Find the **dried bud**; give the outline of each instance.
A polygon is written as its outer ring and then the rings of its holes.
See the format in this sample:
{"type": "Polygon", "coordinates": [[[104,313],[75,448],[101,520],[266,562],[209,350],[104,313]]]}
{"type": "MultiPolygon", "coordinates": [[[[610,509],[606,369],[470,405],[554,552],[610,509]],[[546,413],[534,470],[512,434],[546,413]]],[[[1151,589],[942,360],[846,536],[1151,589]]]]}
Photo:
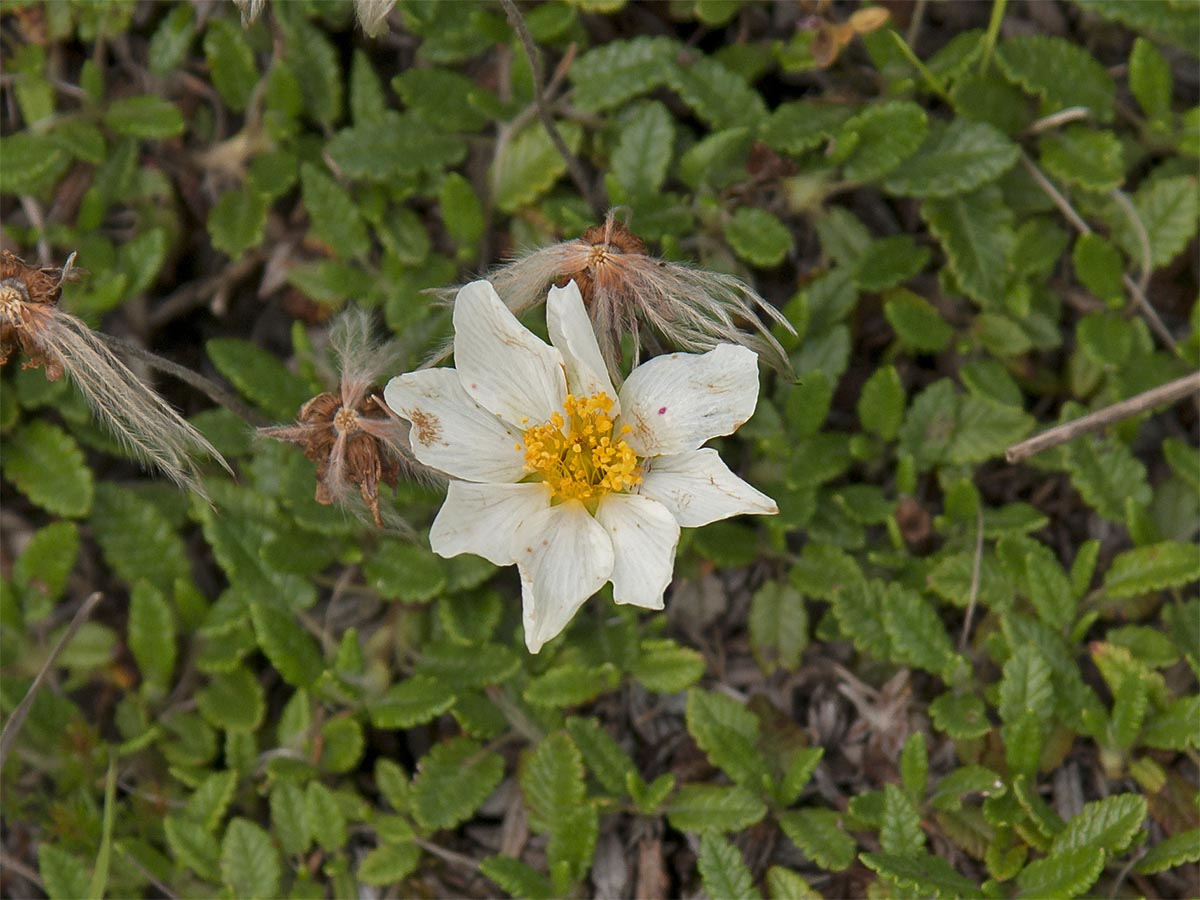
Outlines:
{"type": "MultiPolygon", "coordinates": [[[[587,229],[579,238],[540,249],[493,271],[486,277],[507,305],[517,316],[545,300],[550,285],[564,285],[573,279],[579,287],[612,378],[619,381],[622,338],[633,336],[636,367],[642,351],[654,354],[665,348],[702,353],[722,343],[738,343],[751,349],[780,372],[791,375],[787,354],[770,332],[764,318],[795,333],[783,315],[739,278],[680,265],[648,255],[642,239],[610,214],[605,224],[587,229]],[[744,333],[742,325],[752,326],[758,334],[744,333]]],[[[458,289],[450,289],[439,293],[449,300],[458,289]]]]}
{"type": "Polygon", "coordinates": [[[156,393],[142,383],[85,323],[57,307],[63,282],[71,279],[72,256],[62,269],[31,267],[7,251],[0,255],[0,364],[18,349],[29,358],[24,367],[44,367],[47,379],[55,381],[65,372],[77,386],[97,419],[110,430],[137,459],[156,467],[181,486],[204,495],[197,466],[197,457],[210,456],[229,469],[220,453],[156,393]]]}
{"type": "Polygon", "coordinates": [[[338,393],[325,392],[307,401],[301,408],[294,425],[267,427],[259,430],[265,436],[299,445],[309,460],[317,464],[315,500],[323,504],[350,504],[357,491],[377,527],[387,525],[408,530],[397,516],[385,516],[379,505],[379,484],[396,485],[400,476],[433,481],[431,474],[411,457],[407,423],[394,414],[383,400],[382,393],[375,384],[384,376],[398,370],[398,348],[393,344],[381,344],[372,338],[368,313],[349,307],[332,327],[331,343],[340,373],[338,393]]]}

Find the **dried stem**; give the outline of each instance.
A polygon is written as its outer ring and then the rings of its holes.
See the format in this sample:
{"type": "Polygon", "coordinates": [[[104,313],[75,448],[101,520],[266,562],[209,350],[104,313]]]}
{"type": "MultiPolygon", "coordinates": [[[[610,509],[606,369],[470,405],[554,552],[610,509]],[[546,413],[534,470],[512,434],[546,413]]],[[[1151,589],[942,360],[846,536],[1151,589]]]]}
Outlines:
{"type": "Polygon", "coordinates": [[[984,530],[982,507],[977,505],[977,531],[968,604],[959,643],[959,652],[963,651],[968,641],[977,604],[980,585],[984,530]]]}
{"type": "Polygon", "coordinates": [[[544,73],[541,57],[521,13],[513,0],[500,0],[510,23],[519,36],[530,66],[534,81],[535,102],[538,114],[546,131],[555,147],[566,163],[569,173],[577,188],[599,218],[605,214],[606,202],[590,187],[582,166],[567,146],[557,128],[545,99],[544,73]]]}
{"type": "Polygon", "coordinates": [[[1079,418],[1062,424],[1008,448],[1006,452],[1006,461],[1014,464],[1046,450],[1159,406],[1170,404],[1191,394],[1200,393],[1200,372],[1196,372],[1079,418]]]}
{"type": "Polygon", "coordinates": [[[103,598],[103,593],[95,592],[82,603],[64,632],[50,652],[26,693],[5,724],[0,735],[0,770],[3,769],[13,745],[47,676],[59,657],[91,614],[95,607],[103,598]]]}

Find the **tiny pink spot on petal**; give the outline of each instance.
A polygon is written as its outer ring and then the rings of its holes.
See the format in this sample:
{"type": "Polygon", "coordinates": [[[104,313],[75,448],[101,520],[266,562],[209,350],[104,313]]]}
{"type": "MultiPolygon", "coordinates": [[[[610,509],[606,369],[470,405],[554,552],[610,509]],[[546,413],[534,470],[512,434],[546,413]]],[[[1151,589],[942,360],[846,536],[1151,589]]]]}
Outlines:
{"type": "Polygon", "coordinates": [[[658,413],[659,415],[663,415],[667,412],[667,407],[663,406],[658,409],[658,413]]]}

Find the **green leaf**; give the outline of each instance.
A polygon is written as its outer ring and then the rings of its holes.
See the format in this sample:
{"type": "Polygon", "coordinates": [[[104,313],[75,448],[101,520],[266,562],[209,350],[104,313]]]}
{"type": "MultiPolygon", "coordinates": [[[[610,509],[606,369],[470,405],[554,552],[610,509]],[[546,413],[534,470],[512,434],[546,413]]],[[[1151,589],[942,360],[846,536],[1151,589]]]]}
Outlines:
{"type": "Polygon", "coordinates": [[[998,710],[1001,720],[1007,723],[1013,722],[1025,712],[1033,713],[1039,720],[1044,721],[1050,717],[1053,707],[1053,673],[1049,665],[1036,647],[1029,645],[1019,646],[1003,667],[1003,677],[1000,684],[998,710]]]}
{"type": "Polygon", "coordinates": [[[631,198],[650,197],[661,188],[673,155],[674,127],[671,115],[660,102],[651,102],[636,107],[624,123],[610,161],[611,172],[631,198]]]}
{"type": "Polygon", "coordinates": [[[831,871],[843,871],[853,863],[857,846],[855,840],[846,830],[842,814],[828,809],[807,808],[802,810],[784,812],[778,815],[779,825],[787,837],[811,860],[819,867],[831,871]]]}
{"type": "Polygon", "coordinates": [[[1003,295],[1014,237],[1011,212],[1004,202],[1001,191],[996,186],[987,186],[975,192],[941,200],[927,200],[922,207],[921,214],[946,253],[948,264],[962,290],[973,299],[984,305],[999,303],[1003,295]]]}
{"type": "Polygon", "coordinates": [[[901,753],[900,762],[901,780],[907,796],[915,803],[921,803],[925,797],[929,766],[928,752],[924,732],[917,731],[912,733],[906,741],[901,753]]]}
{"type": "Polygon", "coordinates": [[[1129,88],[1148,119],[1159,120],[1168,118],[1171,112],[1172,78],[1169,63],[1155,45],[1145,38],[1140,36],[1135,39],[1129,62],[1129,88]]]}
{"type": "Polygon", "coordinates": [[[611,663],[598,666],[585,666],[567,663],[556,667],[532,679],[523,694],[525,701],[536,705],[559,708],[574,706],[591,701],[600,695],[616,688],[620,680],[620,673],[611,663]]]}
{"type": "Polygon", "coordinates": [[[920,668],[938,676],[946,673],[955,656],[952,642],[935,608],[918,593],[904,588],[897,584],[890,584],[883,605],[883,624],[892,646],[892,659],[920,668]]]}
{"type": "Polygon", "coordinates": [[[1050,627],[1060,631],[1072,624],[1075,614],[1075,597],[1069,580],[1052,551],[1038,543],[1025,557],[1025,571],[1029,589],[1028,595],[1041,620],[1050,627]]]}
{"type": "Polygon", "coordinates": [[[304,205],[309,217],[310,226],[317,239],[329,246],[340,258],[363,257],[369,248],[370,242],[365,224],[353,199],[333,179],[311,163],[301,165],[301,180],[304,205]]]}
{"type": "Polygon", "coordinates": [[[343,82],[340,54],[326,32],[306,19],[307,9],[302,6],[286,7],[281,4],[276,16],[284,36],[284,59],[303,96],[302,108],[306,114],[323,126],[331,126],[342,114],[343,82]]]}
{"type": "Polygon", "coordinates": [[[884,853],[900,856],[918,856],[922,854],[925,843],[925,837],[920,825],[920,814],[911,798],[896,784],[886,784],[884,791],[884,804],[879,840],[884,853]]]}
{"type": "Polygon", "coordinates": [[[139,493],[108,483],[102,483],[97,486],[91,522],[107,563],[129,585],[145,580],[164,593],[172,592],[178,580],[190,580],[191,570],[184,542],[159,507],[139,493]]]}
{"type": "Polygon", "coordinates": [[[15,563],[12,573],[14,583],[24,589],[35,593],[50,604],[61,596],[78,557],[79,545],[79,531],[75,522],[52,522],[34,532],[15,563]]]}
{"type": "Polygon", "coordinates": [[[1128,446],[1115,438],[1075,440],[1069,446],[1066,467],[1073,485],[1088,503],[1100,516],[1113,522],[1124,522],[1126,498],[1139,505],[1148,504],[1152,498],[1145,467],[1132,453],[1128,446]]]}
{"type": "Polygon", "coordinates": [[[820,896],[800,874],[776,865],[768,869],[767,876],[768,891],[771,900],[817,900],[820,896]]]}
{"type": "Polygon", "coordinates": [[[227,105],[235,112],[241,112],[245,110],[260,79],[254,56],[242,29],[226,19],[214,18],[209,21],[203,41],[203,46],[213,85],[227,105]]]}
{"type": "Polygon", "coordinates": [[[770,787],[771,780],[766,761],[756,746],[759,728],[758,718],[738,701],[726,695],[694,689],[688,695],[686,714],[688,731],[713,764],[724,771],[736,783],[751,791],[760,792],[770,787]]]}
{"type": "Polygon", "coordinates": [[[865,430],[875,433],[885,440],[891,440],[896,437],[903,421],[906,397],[898,371],[891,365],[884,365],[875,370],[864,385],[856,407],[858,416],[865,430]]]}
{"type": "Polygon", "coordinates": [[[981,898],[985,895],[975,883],[956,872],[946,860],[924,853],[917,855],[899,855],[887,853],[861,853],[860,858],[866,866],[906,891],[922,897],[947,898],[981,898]]]}
{"type": "Polygon", "coordinates": [[[72,854],[53,844],[43,843],[37,848],[39,873],[46,893],[52,900],[75,900],[88,896],[89,878],[84,865],[72,854]]]}
{"type": "MultiPolygon", "coordinates": [[[[1200,736],[1197,732],[1196,722],[1200,720],[1200,697],[1194,695],[1174,699],[1158,712],[1150,716],[1145,722],[1137,739],[1139,745],[1155,749],[1185,752],[1200,745],[1200,736]]],[[[1127,683],[1145,686],[1145,682],[1139,679],[1127,679],[1127,683]]]]}
{"type": "Polygon", "coordinates": [[[364,567],[364,574],[373,588],[385,599],[407,602],[425,602],[439,595],[446,587],[446,568],[437,556],[422,546],[399,540],[384,540],[379,543],[377,552],[369,559],[364,567]]]}
{"type": "Polygon", "coordinates": [[[871,242],[859,258],[854,275],[855,284],[861,291],[878,292],[893,288],[909,280],[924,270],[930,260],[931,252],[927,247],[917,244],[911,235],[895,235],[871,242]]]}
{"type": "Polygon", "coordinates": [[[488,124],[490,117],[473,101],[488,94],[477,82],[458,72],[442,68],[409,68],[392,79],[392,85],[410,111],[433,128],[446,132],[477,132],[488,124]]]}
{"type": "Polygon", "coordinates": [[[310,847],[313,839],[311,822],[304,792],[292,782],[280,780],[272,787],[269,801],[272,830],[286,853],[296,856],[306,853],[310,847]]]}
{"type": "Polygon", "coordinates": [[[567,729],[590,771],[606,790],[618,797],[624,793],[627,776],[637,772],[632,760],[592,717],[569,717],[566,722],[567,729]]]}
{"type": "Polygon", "coordinates": [[[1088,108],[1099,122],[1109,122],[1113,119],[1115,86],[1106,69],[1083,46],[1063,38],[1043,35],[1025,35],[1003,41],[998,45],[995,57],[1005,76],[1022,87],[1025,91],[1042,99],[1048,114],[1069,107],[1080,106],[1088,108]]]}
{"type": "Polygon", "coordinates": [[[57,426],[38,418],[6,437],[3,456],[0,460],[4,476],[36,505],[55,515],[74,518],[86,515],[92,506],[94,489],[91,471],[86,466],[82,452],[73,438],[57,426]]]}
{"type": "Polygon", "coordinates": [[[782,103],[760,127],[760,133],[763,141],[774,150],[798,156],[819,146],[834,135],[845,120],[853,114],[853,108],[800,101],[782,103]]]}
{"type": "Polygon", "coordinates": [[[803,652],[808,644],[808,615],[803,596],[794,587],[773,581],[767,583],[754,594],[750,606],[749,625],[752,651],[761,669],[768,674],[778,669],[794,672],[799,668],[803,652]]]}
{"type": "Polygon", "coordinates": [[[466,145],[460,138],[442,133],[415,116],[404,116],[393,110],[386,110],[378,116],[338,132],[326,146],[326,152],[342,174],[351,179],[367,179],[382,182],[398,179],[410,179],[423,173],[436,173],[448,166],[461,162],[466,152],[466,145]]]}
{"type": "Polygon", "coordinates": [[[361,861],[355,877],[364,884],[382,887],[392,886],[400,883],[417,869],[421,854],[420,848],[414,843],[385,843],[370,851],[361,861]]]}
{"type": "Polygon", "coordinates": [[[324,671],[325,667],[321,653],[314,639],[286,612],[263,603],[251,603],[250,614],[258,644],[273,666],[288,683],[298,687],[307,687],[314,683],[324,671]]]}
{"type": "Polygon", "coordinates": [[[631,674],[647,690],[657,693],[674,694],[686,689],[699,680],[707,667],[703,656],[693,649],[684,647],[668,639],[648,639],[641,642],[639,656],[630,669],[631,674]]]}
{"type": "Polygon", "coordinates": [[[724,227],[724,235],[731,248],[743,259],[758,268],[771,268],[780,264],[793,249],[792,237],[785,225],[769,212],[755,207],[740,207],[724,227]]]}
{"type": "Polygon", "coordinates": [[[947,125],[935,124],[922,146],[888,176],[883,185],[884,189],[893,194],[921,198],[946,198],[971,192],[996,179],[1014,165],[1020,153],[1018,146],[991,125],[959,118],[947,125]]]}
{"type": "Polygon", "coordinates": [[[555,890],[547,878],[525,863],[511,857],[498,855],[485,858],[479,864],[480,872],[498,885],[512,897],[528,898],[528,900],[552,900],[556,895],[555,890]]]}
{"type": "Polygon", "coordinates": [[[760,898],[761,894],[754,888],[753,877],[739,849],[718,834],[708,832],[702,835],[697,862],[705,892],[711,898],[760,898]]]}
{"type": "Polygon", "coordinates": [[[1085,847],[1094,847],[1102,850],[1111,857],[1120,855],[1128,849],[1135,836],[1142,828],[1148,812],[1146,796],[1128,793],[1111,795],[1100,800],[1087,803],[1077,814],[1068,821],[1065,828],[1056,835],[1051,850],[1052,854],[1085,847]]]}
{"type": "Polygon", "coordinates": [[[936,353],[944,349],[953,335],[953,331],[936,308],[925,299],[910,291],[901,289],[890,292],[884,304],[884,314],[902,344],[920,352],[936,353]]]}
{"type": "Polygon", "coordinates": [[[930,706],[930,714],[935,726],[950,737],[959,740],[965,740],[982,737],[991,730],[984,703],[977,695],[971,694],[956,695],[951,693],[945,693],[936,698],[930,706]]]}
{"type": "Polygon", "coordinates": [[[617,40],[602,45],[578,57],[571,66],[570,76],[575,89],[573,101],[581,109],[596,112],[620,107],[636,95],[652,91],[664,84],[670,71],[674,68],[680,45],[677,41],[663,37],[637,37],[630,40],[617,40]]]}
{"type": "Polygon", "coordinates": [[[842,125],[837,142],[854,148],[843,165],[843,174],[846,179],[856,182],[869,182],[881,178],[914,154],[926,139],[929,129],[926,113],[921,107],[910,101],[889,101],[867,107],[842,125]]]}
{"type": "Polygon", "coordinates": [[[1200,861],[1200,828],[1194,828],[1171,836],[1150,847],[1134,867],[1134,871],[1143,874],[1154,874],[1186,864],[1200,861]]]}
{"type": "Polygon", "coordinates": [[[152,96],[137,96],[114,100],[109,106],[105,116],[105,124],[117,133],[143,139],[155,139],[172,137],[182,134],[185,128],[184,118],[176,106],[163,98],[152,96]]]}
{"type": "MultiPolygon", "coordinates": [[[[566,171],[566,163],[539,122],[535,122],[525,128],[499,150],[491,172],[494,198],[497,206],[504,213],[512,213],[544,195],[566,171]]],[[[582,129],[574,123],[564,122],[558,125],[564,142],[573,153],[577,152],[582,138],[582,129]]]]}
{"type": "Polygon", "coordinates": [[[434,830],[453,827],[470,818],[503,778],[505,761],[498,754],[486,751],[475,741],[459,737],[438,744],[424,757],[421,768],[413,782],[411,796],[413,814],[422,826],[434,830]]]}
{"type": "Polygon", "coordinates": [[[966,765],[954,770],[941,779],[930,797],[930,804],[936,809],[946,811],[957,811],[963,807],[964,798],[971,794],[979,794],[983,797],[1000,797],[1007,791],[1004,781],[999,774],[987,768],[977,765],[966,765]]]}
{"type": "MultiPolygon", "coordinates": [[[[171,854],[177,862],[205,880],[215,882],[220,880],[219,860],[220,847],[216,839],[203,825],[170,814],[163,821],[165,838],[171,854]]],[[[71,896],[83,896],[78,894],[71,896]]]]}
{"type": "Polygon", "coordinates": [[[509,648],[494,644],[467,646],[444,643],[427,644],[417,667],[418,674],[428,675],[445,681],[455,688],[465,689],[503,682],[521,667],[521,662],[509,648]]]}
{"type": "Polygon", "coordinates": [[[376,728],[389,729],[404,729],[430,721],[451,708],[457,698],[449,685],[424,675],[413,675],[390,687],[386,693],[367,704],[372,723],[376,728]]]}
{"type": "Polygon", "coordinates": [[[1021,891],[1016,896],[1020,898],[1040,898],[1051,897],[1072,898],[1081,894],[1094,884],[1104,867],[1105,857],[1103,850],[1093,847],[1082,847],[1051,855],[1029,864],[1017,876],[1016,882],[1021,891]]]}
{"type": "Polygon", "coordinates": [[[549,834],[561,827],[574,807],[583,802],[586,794],[583,777],[584,773],[582,755],[566,733],[556,732],[543,739],[523,761],[519,778],[529,816],[530,826],[539,833],[549,834]]]}
{"type": "MultiPolygon", "coordinates": [[[[1156,269],[1166,265],[1182,252],[1196,234],[1200,215],[1200,184],[1194,174],[1155,179],[1138,189],[1131,200],[1149,239],[1151,251],[1151,266],[1156,269]]],[[[1143,255],[1139,236],[1124,211],[1120,210],[1112,213],[1113,239],[1131,259],[1140,261],[1143,255]]]]}
{"type": "Polygon", "coordinates": [[[762,96],[737,75],[716,60],[708,57],[701,57],[692,62],[673,65],[666,68],[666,81],[689,108],[714,131],[743,126],[753,127],[765,119],[767,112],[762,96]]]}
{"type": "Polygon", "coordinates": [[[443,179],[439,193],[439,206],[443,222],[449,235],[460,248],[474,248],[482,237],[485,227],[485,222],[481,204],[471,184],[460,173],[452,172],[443,179]]]}
{"type": "Polygon", "coordinates": [[[668,807],[668,819],[673,827],[681,831],[702,833],[710,831],[723,832],[741,831],[762,820],[767,811],[765,804],[757,797],[741,787],[704,784],[689,784],[680,788],[668,807]]]}
{"type": "Polygon", "coordinates": [[[199,710],[210,723],[227,731],[252,732],[260,726],[265,710],[265,697],[261,685],[249,670],[239,667],[229,672],[215,675],[208,686],[197,692],[196,699],[199,710]]]}
{"type": "Polygon", "coordinates": [[[1063,129],[1043,136],[1040,141],[1040,159],[1048,173],[1063,182],[1097,192],[1106,192],[1117,188],[1124,181],[1124,156],[1121,142],[1113,132],[1093,129],[1076,123],[1063,129]]]}
{"type": "Polygon", "coordinates": [[[347,842],[348,836],[346,819],[333,792],[321,782],[313,780],[307,784],[305,792],[305,806],[313,836],[320,847],[330,854],[341,849],[347,842]]]}
{"type": "Polygon", "coordinates": [[[157,76],[164,76],[181,65],[189,51],[196,32],[194,9],[190,6],[178,6],[165,16],[151,38],[147,51],[147,56],[150,72],[157,76]]]}
{"type": "Polygon", "coordinates": [[[26,132],[0,138],[0,153],[6,162],[0,172],[0,194],[14,195],[23,194],[40,194],[56,183],[71,163],[69,155],[57,146],[51,138],[26,132]]]}
{"type": "Polygon", "coordinates": [[[189,798],[186,807],[187,818],[201,825],[209,832],[215,831],[232,801],[237,781],[237,775],[235,771],[228,770],[210,773],[199,785],[189,798]]]}
{"type": "Polygon", "coordinates": [[[224,883],[238,898],[262,898],[266,900],[280,896],[280,863],[278,855],[267,832],[253,822],[243,818],[235,818],[230,823],[222,841],[220,862],[221,876],[224,883]]]}
{"type": "Polygon", "coordinates": [[[151,685],[160,692],[165,692],[169,687],[176,660],[176,627],[173,612],[163,595],[157,588],[145,582],[139,582],[131,592],[127,632],[127,643],[137,663],[144,682],[151,685]]]}
{"type": "Polygon", "coordinates": [[[1116,247],[1103,237],[1094,233],[1080,236],[1072,249],[1072,263],[1077,277],[1082,285],[1099,298],[1108,300],[1122,297],[1124,289],[1122,279],[1124,272],[1124,260],[1116,247]]]}
{"type": "Polygon", "coordinates": [[[262,194],[242,187],[223,194],[210,213],[208,221],[208,230],[214,247],[234,259],[239,258],[244,252],[257,246],[262,242],[269,204],[262,194]]]}
{"type": "Polygon", "coordinates": [[[1194,545],[1173,541],[1167,541],[1126,551],[1117,556],[1105,576],[1104,588],[1109,597],[1116,598],[1132,597],[1158,590],[1184,586],[1200,579],[1200,557],[1194,545]]]}

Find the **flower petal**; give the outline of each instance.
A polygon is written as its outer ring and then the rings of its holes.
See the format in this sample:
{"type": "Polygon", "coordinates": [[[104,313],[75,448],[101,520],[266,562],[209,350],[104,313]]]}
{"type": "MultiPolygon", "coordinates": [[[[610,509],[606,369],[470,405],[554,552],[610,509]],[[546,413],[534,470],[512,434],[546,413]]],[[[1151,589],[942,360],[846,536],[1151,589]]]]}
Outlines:
{"type": "Polygon", "coordinates": [[[530,653],[537,653],[544,644],[562,631],[583,603],[600,589],[612,574],[614,562],[613,545],[608,535],[579,501],[573,500],[544,510],[517,524],[512,545],[521,577],[525,639],[530,653]]]}
{"type": "Polygon", "coordinates": [[[516,562],[512,552],[514,529],[517,524],[550,507],[550,489],[544,483],[480,484],[453,480],[449,485],[445,502],[434,521],[429,536],[431,549],[438,555],[447,558],[466,553],[478,555],[499,566],[506,566],[516,562]]]}
{"type": "MultiPolygon", "coordinates": [[[[617,395],[603,360],[594,329],[583,303],[580,289],[572,280],[565,288],[551,287],[547,300],[547,325],[551,342],[562,354],[565,362],[569,391],[576,395],[590,396],[602,392],[616,400],[617,395]]],[[[619,408],[614,404],[613,416],[619,414],[619,408]]]]}
{"type": "Polygon", "coordinates": [[[640,495],[657,501],[668,509],[683,527],[698,527],[740,514],[776,514],[780,511],[774,501],[731,472],[720,458],[716,450],[707,448],[653,459],[640,487],[640,495]]]}
{"type": "Polygon", "coordinates": [[[385,400],[392,410],[413,424],[410,434],[413,453],[419,461],[452,476],[470,481],[513,483],[525,476],[523,451],[517,448],[523,438],[520,431],[506,424],[473,401],[463,388],[454,369],[439,368],[415,371],[391,379],[385,390],[385,400]]]}
{"type": "Polygon", "coordinates": [[[674,560],[680,534],[680,526],[670,511],[661,504],[644,496],[612,493],[604,496],[598,506],[596,519],[608,533],[613,543],[614,563],[612,578],[615,603],[630,604],[653,610],[662,609],[664,593],[672,578],[674,560]]]}
{"type": "Polygon", "coordinates": [[[508,309],[487,281],[475,281],[461,289],[456,298],[453,315],[455,364],[464,388],[471,397],[487,410],[513,424],[521,424],[526,417],[533,424],[547,423],[553,413],[561,411],[566,392],[565,368],[560,352],[547,344],[522,325],[508,309]]]}
{"type": "Polygon", "coordinates": [[[757,401],[759,385],[756,353],[740,345],[722,344],[704,354],[675,353],[654,358],[634,370],[621,389],[621,423],[631,425],[632,431],[624,438],[639,456],[650,457],[694,450],[713,437],[732,433],[753,414],[757,401]]]}

